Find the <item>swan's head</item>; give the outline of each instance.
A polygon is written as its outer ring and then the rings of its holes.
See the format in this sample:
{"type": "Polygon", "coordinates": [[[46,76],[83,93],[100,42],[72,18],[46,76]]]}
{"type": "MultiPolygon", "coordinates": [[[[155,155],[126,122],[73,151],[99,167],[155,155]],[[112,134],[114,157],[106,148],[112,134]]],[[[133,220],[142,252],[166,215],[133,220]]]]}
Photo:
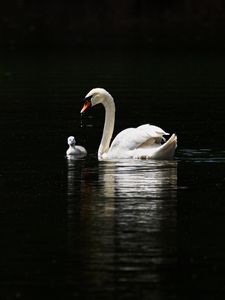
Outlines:
{"type": "Polygon", "coordinates": [[[111,98],[112,100],[112,97],[105,89],[101,88],[94,88],[86,95],[83,101],[84,103],[83,107],[81,111],[81,113],[85,112],[89,106],[90,107],[91,107],[104,102],[106,99],[107,98],[111,98]]]}
{"type": "Polygon", "coordinates": [[[74,146],[76,142],[75,139],[75,137],[74,136],[70,136],[70,138],[69,136],[67,140],[68,142],[69,147],[70,146],[74,146]]]}

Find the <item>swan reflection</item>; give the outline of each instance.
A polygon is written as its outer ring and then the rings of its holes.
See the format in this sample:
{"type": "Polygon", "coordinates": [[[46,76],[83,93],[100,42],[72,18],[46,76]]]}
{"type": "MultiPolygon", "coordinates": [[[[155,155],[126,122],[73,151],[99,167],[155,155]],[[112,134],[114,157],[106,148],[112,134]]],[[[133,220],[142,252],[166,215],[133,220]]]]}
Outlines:
{"type": "Polygon", "coordinates": [[[68,183],[67,187],[68,203],[69,206],[74,206],[74,196],[81,200],[80,205],[80,212],[88,208],[88,213],[96,217],[104,211],[107,215],[115,209],[123,207],[127,210],[131,205],[135,205],[135,209],[141,210],[146,209],[154,210],[156,215],[161,219],[160,215],[163,211],[167,212],[170,200],[176,199],[177,187],[177,161],[151,161],[135,160],[113,161],[100,161],[91,166],[90,162],[78,160],[68,160],[68,183]],[[161,207],[160,212],[156,209],[161,207]]]}
{"type": "Polygon", "coordinates": [[[97,161],[68,161],[68,168],[67,203],[68,223],[68,256],[71,261],[77,260],[82,262],[80,269],[67,270],[69,278],[86,287],[104,289],[108,283],[128,282],[134,279],[140,282],[146,282],[158,285],[161,279],[158,266],[170,263],[168,256],[168,248],[172,241],[176,225],[176,201],[177,179],[177,161],[142,161],[138,160],[114,161],[97,161]]]}
{"type": "Polygon", "coordinates": [[[177,161],[154,161],[130,160],[126,161],[110,162],[106,161],[99,164],[99,181],[104,183],[102,191],[106,197],[113,196],[121,198],[129,198],[133,197],[142,198],[161,198],[167,196],[171,197],[176,195],[177,173],[177,161]]]}

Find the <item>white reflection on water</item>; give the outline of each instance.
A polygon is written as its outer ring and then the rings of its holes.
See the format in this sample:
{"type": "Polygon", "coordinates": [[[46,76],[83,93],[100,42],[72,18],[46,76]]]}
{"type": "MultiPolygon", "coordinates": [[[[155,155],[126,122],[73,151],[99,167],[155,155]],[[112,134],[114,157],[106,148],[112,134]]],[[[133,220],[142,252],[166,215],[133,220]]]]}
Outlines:
{"type": "Polygon", "coordinates": [[[128,227],[133,221],[140,230],[152,231],[159,230],[163,221],[170,215],[169,225],[176,223],[176,211],[174,205],[176,201],[177,189],[177,161],[156,161],[128,160],[113,162],[100,162],[98,170],[99,174],[99,185],[95,193],[105,200],[104,209],[104,213],[113,218],[115,209],[117,222],[127,223],[128,227]]]}
{"type": "Polygon", "coordinates": [[[172,246],[176,230],[176,202],[177,180],[177,161],[123,161],[79,162],[81,161],[68,162],[68,188],[67,192],[68,204],[67,208],[68,222],[68,256],[71,261],[77,259],[82,262],[82,268],[77,270],[80,275],[73,275],[75,270],[68,270],[70,280],[77,280],[77,276],[81,279],[78,284],[83,284],[91,289],[114,289],[118,282],[124,283],[135,282],[156,284],[161,281],[160,265],[173,263],[173,252],[176,246],[172,246]]]}
{"type": "MultiPolygon", "coordinates": [[[[130,218],[136,218],[138,223],[138,214],[151,217],[147,221],[148,225],[156,226],[160,226],[160,221],[164,215],[169,213],[168,208],[176,200],[177,188],[177,161],[146,161],[140,160],[106,161],[96,162],[92,166],[86,162],[77,160],[79,161],[68,161],[68,175],[67,193],[68,199],[68,216],[72,217],[73,213],[74,207],[79,205],[80,214],[87,218],[95,218],[97,221],[99,216],[114,217],[114,210],[121,211],[129,213],[130,218]],[[132,215],[132,210],[137,213],[132,215]],[[79,199],[79,203],[75,202],[79,199]]],[[[117,218],[121,216],[117,214],[117,218]]]]}
{"type": "Polygon", "coordinates": [[[105,197],[110,197],[115,196],[121,198],[131,198],[135,197],[140,198],[161,198],[165,196],[173,196],[176,194],[177,174],[177,161],[158,161],[128,160],[125,161],[111,162],[102,162],[99,166],[99,181],[103,183],[102,190],[105,197]]]}
{"type": "Polygon", "coordinates": [[[108,209],[112,210],[116,208],[115,201],[121,206],[125,201],[127,206],[129,204],[129,198],[131,204],[135,198],[137,202],[136,204],[143,208],[143,204],[149,206],[149,202],[156,206],[165,199],[172,199],[176,198],[177,188],[177,161],[158,161],[148,160],[150,161],[136,160],[106,161],[95,162],[92,166],[85,161],[77,160],[68,160],[68,168],[67,179],[68,183],[67,188],[68,199],[79,194],[80,198],[83,202],[80,203],[81,207],[90,204],[89,212],[91,211],[97,213],[94,208],[105,206],[106,210],[108,209]],[[144,199],[148,199],[147,203],[144,199]],[[119,203],[119,198],[122,201],[119,203]]]}

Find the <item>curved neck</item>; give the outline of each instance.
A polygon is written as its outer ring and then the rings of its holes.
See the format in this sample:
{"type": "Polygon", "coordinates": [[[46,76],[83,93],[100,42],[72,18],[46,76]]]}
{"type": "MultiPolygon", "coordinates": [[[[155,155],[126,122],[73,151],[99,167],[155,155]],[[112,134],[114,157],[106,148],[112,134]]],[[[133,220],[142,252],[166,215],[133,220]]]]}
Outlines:
{"type": "Polygon", "coordinates": [[[115,118],[115,106],[113,98],[112,99],[111,95],[107,95],[107,96],[102,103],[105,109],[105,120],[103,132],[101,142],[99,146],[98,153],[98,157],[100,157],[101,158],[103,154],[108,152],[110,143],[112,136],[114,128],[115,118]]]}

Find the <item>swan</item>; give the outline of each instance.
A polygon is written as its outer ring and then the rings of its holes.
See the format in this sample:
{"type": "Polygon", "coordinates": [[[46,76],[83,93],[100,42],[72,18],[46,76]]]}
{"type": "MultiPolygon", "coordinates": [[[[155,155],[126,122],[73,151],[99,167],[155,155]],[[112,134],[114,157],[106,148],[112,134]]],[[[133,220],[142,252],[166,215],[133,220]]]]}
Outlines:
{"type": "Polygon", "coordinates": [[[85,148],[81,146],[75,145],[76,143],[74,136],[69,136],[71,137],[68,137],[67,141],[69,146],[68,151],[67,149],[66,154],[67,158],[75,157],[79,157],[80,158],[85,157],[87,154],[87,152],[85,148]]]}
{"type": "Polygon", "coordinates": [[[119,159],[123,158],[136,159],[160,159],[165,160],[173,158],[175,150],[177,146],[177,137],[174,133],[166,142],[164,135],[170,135],[162,129],[154,125],[146,124],[140,126],[136,128],[128,128],[120,132],[110,144],[114,128],[115,118],[115,104],[112,96],[104,88],[94,88],[85,96],[83,106],[81,110],[81,114],[85,112],[88,107],[92,107],[98,104],[102,104],[105,109],[105,119],[102,137],[98,150],[98,160],[111,159],[119,159]]]}

